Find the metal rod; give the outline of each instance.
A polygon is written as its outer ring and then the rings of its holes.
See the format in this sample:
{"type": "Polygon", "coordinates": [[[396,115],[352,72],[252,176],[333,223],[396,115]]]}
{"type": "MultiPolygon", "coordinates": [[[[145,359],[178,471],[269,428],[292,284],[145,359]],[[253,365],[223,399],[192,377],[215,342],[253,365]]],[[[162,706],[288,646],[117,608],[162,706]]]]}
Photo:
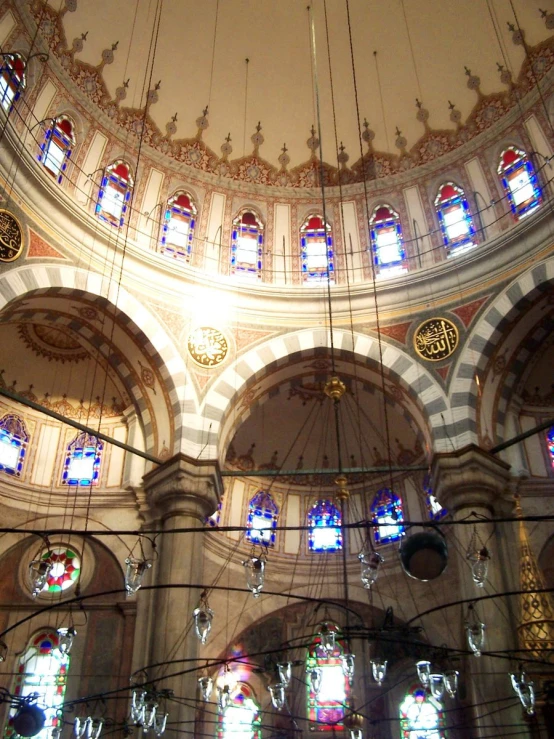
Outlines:
{"type": "Polygon", "coordinates": [[[376,474],[394,472],[403,472],[426,471],[430,468],[428,464],[408,466],[398,465],[388,466],[343,468],[341,471],[337,468],[329,469],[321,469],[279,470],[280,469],[270,470],[266,469],[241,471],[242,470],[222,470],[220,474],[224,477],[268,477],[291,476],[305,476],[314,475],[335,476],[339,474],[376,474]]]}
{"type": "Polygon", "coordinates": [[[489,450],[489,454],[495,454],[503,450],[524,440],[529,437],[541,432],[554,426],[554,419],[550,419],[526,431],[521,433],[511,439],[501,443],[489,450]]]}
{"type": "Polygon", "coordinates": [[[99,439],[145,459],[156,464],[162,464],[163,461],[152,455],[115,439],[101,432],[62,415],[14,392],[4,387],[0,387],[0,395],[42,413],[63,423],[85,432],[99,439]]]}

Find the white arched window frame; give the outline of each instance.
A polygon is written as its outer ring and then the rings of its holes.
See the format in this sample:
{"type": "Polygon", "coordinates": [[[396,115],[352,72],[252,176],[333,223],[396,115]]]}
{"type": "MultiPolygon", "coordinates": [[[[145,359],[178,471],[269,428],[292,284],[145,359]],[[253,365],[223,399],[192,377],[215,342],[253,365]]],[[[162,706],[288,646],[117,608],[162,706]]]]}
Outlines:
{"type": "Polygon", "coordinates": [[[25,62],[22,56],[16,53],[12,53],[4,55],[0,72],[0,104],[5,111],[9,112],[12,106],[17,100],[24,89],[26,84],[25,66],[25,62]]]}
{"type": "Polygon", "coordinates": [[[468,203],[462,188],[451,182],[446,182],[439,189],[434,203],[443,239],[444,245],[447,249],[449,254],[458,253],[475,245],[476,241],[475,230],[468,203]]]}
{"type": "Polygon", "coordinates": [[[370,221],[370,235],[374,264],[379,271],[387,271],[388,273],[404,271],[406,267],[405,260],[405,251],[403,247],[402,232],[399,215],[395,210],[388,205],[382,204],[374,208],[370,221]]]}
{"type": "Polygon", "coordinates": [[[263,223],[256,213],[250,210],[243,210],[233,222],[230,263],[230,273],[249,278],[262,279],[264,227],[263,223]]]}
{"type": "Polygon", "coordinates": [[[515,147],[510,147],[502,152],[497,172],[501,179],[504,190],[509,202],[512,213],[517,222],[536,210],[542,204],[542,195],[537,174],[531,160],[524,151],[515,147]]]}
{"type": "Polygon", "coordinates": [[[86,432],[82,432],[68,444],[62,474],[62,484],[73,486],[81,485],[85,486],[98,485],[100,476],[100,471],[103,448],[103,443],[86,432]]]}
{"type": "Polygon", "coordinates": [[[345,644],[338,638],[339,630],[335,624],[326,624],[337,634],[334,651],[330,655],[322,648],[320,636],[316,634],[308,651],[306,663],[306,668],[309,676],[310,669],[318,668],[322,671],[319,691],[315,694],[310,677],[306,682],[307,688],[307,714],[311,731],[340,731],[344,729],[344,719],[351,690],[348,678],[345,674],[343,664],[343,656],[345,652],[345,644]]]}
{"type": "Polygon", "coordinates": [[[46,132],[44,140],[42,144],[38,160],[42,162],[45,168],[61,183],[63,175],[65,172],[73,149],[75,145],[74,128],[74,124],[68,116],[60,116],[52,121],[52,124],[46,132]]]}
{"type": "MultiPolygon", "coordinates": [[[[21,698],[38,693],[37,706],[45,712],[46,720],[44,727],[39,733],[35,735],[35,739],[50,739],[53,728],[59,725],[58,711],[63,704],[70,661],[70,656],[59,651],[59,636],[55,629],[45,628],[32,636],[20,658],[13,689],[13,694],[21,698]]],[[[16,711],[11,709],[4,733],[4,739],[16,739],[17,735],[13,728],[12,722],[16,711]]]]}
{"type": "Polygon", "coordinates": [[[167,202],[162,229],[161,244],[161,252],[169,256],[189,262],[192,254],[197,213],[197,208],[190,194],[182,190],[175,193],[167,202]]]}
{"type": "Polygon", "coordinates": [[[323,218],[319,215],[312,215],[305,220],[300,230],[301,269],[303,282],[315,284],[328,281],[334,282],[334,255],[332,230],[329,224],[324,224],[323,218]]]}
{"type": "Polygon", "coordinates": [[[21,476],[26,456],[29,439],[29,435],[24,422],[20,417],[14,414],[6,414],[0,421],[0,470],[16,477],[21,476]]]}
{"type": "Polygon", "coordinates": [[[132,194],[134,182],[131,173],[130,166],[122,160],[117,160],[105,168],[97,199],[96,214],[102,220],[116,227],[123,227],[130,199],[132,194]]]}

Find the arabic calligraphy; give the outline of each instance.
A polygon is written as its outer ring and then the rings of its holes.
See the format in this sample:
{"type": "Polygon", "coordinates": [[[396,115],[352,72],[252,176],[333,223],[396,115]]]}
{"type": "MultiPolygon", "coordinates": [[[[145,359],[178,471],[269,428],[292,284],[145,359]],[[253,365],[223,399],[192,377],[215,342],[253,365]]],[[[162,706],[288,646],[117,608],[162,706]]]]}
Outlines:
{"type": "Polygon", "coordinates": [[[23,250],[22,228],[16,218],[8,210],[0,209],[0,261],[7,262],[13,261],[19,257],[23,250]]]}
{"type": "Polygon", "coordinates": [[[414,347],[418,355],[422,358],[429,361],[438,361],[451,356],[458,346],[459,338],[458,329],[452,322],[447,319],[438,317],[429,319],[423,322],[417,329],[414,335],[414,347]]]}
{"type": "Polygon", "coordinates": [[[203,367],[215,367],[223,362],[228,352],[228,343],[224,335],[219,330],[209,327],[196,328],[189,336],[188,341],[188,351],[193,360],[203,367]]]}

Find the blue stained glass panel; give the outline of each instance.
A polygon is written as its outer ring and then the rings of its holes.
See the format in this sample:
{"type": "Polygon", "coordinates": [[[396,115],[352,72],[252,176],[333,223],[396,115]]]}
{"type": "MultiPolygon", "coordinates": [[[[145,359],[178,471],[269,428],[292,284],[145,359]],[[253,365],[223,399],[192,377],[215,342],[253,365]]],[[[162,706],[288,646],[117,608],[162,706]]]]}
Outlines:
{"type": "Polygon", "coordinates": [[[315,552],[336,551],[342,549],[341,514],[337,507],[330,500],[320,500],[313,506],[308,515],[309,535],[309,550],[315,552]]]}
{"type": "Polygon", "coordinates": [[[471,216],[468,203],[463,190],[453,183],[446,183],[441,187],[435,200],[435,205],[444,244],[449,250],[450,254],[475,245],[475,230],[471,216]]]}
{"type": "Polygon", "coordinates": [[[401,226],[398,214],[390,206],[382,205],[375,208],[370,223],[370,236],[373,253],[374,264],[381,271],[400,271],[405,269],[405,251],[403,247],[401,226]]]}
{"type": "Polygon", "coordinates": [[[444,724],[444,715],[442,703],[431,696],[420,686],[415,686],[406,696],[400,706],[400,715],[401,735],[402,739],[445,739],[444,724]]]}
{"type": "Polygon", "coordinates": [[[524,151],[511,147],[502,153],[498,171],[515,220],[520,220],[538,208],[542,202],[542,195],[536,172],[532,162],[524,151]]]}
{"type": "Polygon", "coordinates": [[[83,485],[84,486],[97,485],[99,481],[100,469],[103,447],[103,443],[88,434],[83,432],[68,445],[62,476],[62,484],[73,486],[83,485]]]}
{"type": "Polygon", "coordinates": [[[400,499],[393,491],[388,488],[383,488],[376,493],[371,506],[372,523],[374,524],[374,539],[376,544],[380,545],[398,541],[404,534],[402,503],[400,499]]]}
{"type": "Polygon", "coordinates": [[[301,230],[300,238],[301,254],[301,268],[304,282],[311,283],[327,282],[327,280],[333,281],[334,271],[333,237],[329,226],[325,227],[322,218],[318,216],[311,216],[305,223],[301,230]]]}
{"type": "Polygon", "coordinates": [[[0,470],[16,477],[20,477],[22,472],[24,462],[29,438],[23,420],[13,414],[9,414],[0,419],[0,470]]]}
{"type": "Polygon", "coordinates": [[[429,474],[426,474],[423,483],[423,489],[424,489],[426,505],[428,513],[430,519],[435,520],[439,520],[448,514],[448,510],[441,505],[434,494],[431,482],[431,478],[429,474]]]}
{"type": "Polygon", "coordinates": [[[247,525],[246,538],[253,543],[269,546],[274,546],[275,542],[277,521],[279,510],[270,493],[263,491],[259,491],[250,501],[247,525]]]}

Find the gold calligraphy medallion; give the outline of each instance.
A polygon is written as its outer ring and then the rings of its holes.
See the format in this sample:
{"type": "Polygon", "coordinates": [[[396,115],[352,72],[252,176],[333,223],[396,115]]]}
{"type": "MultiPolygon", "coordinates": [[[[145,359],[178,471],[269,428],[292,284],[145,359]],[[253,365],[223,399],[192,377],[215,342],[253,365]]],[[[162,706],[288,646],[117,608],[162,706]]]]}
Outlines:
{"type": "Polygon", "coordinates": [[[228,351],[228,343],[223,333],[214,328],[208,327],[202,327],[194,330],[188,337],[188,350],[190,355],[194,361],[203,367],[214,367],[222,363],[227,355],[228,351]]]}
{"type": "Polygon", "coordinates": [[[440,317],[436,317],[427,320],[420,324],[415,332],[413,341],[415,350],[420,357],[428,361],[439,361],[445,359],[453,354],[457,347],[459,342],[459,335],[457,327],[450,320],[440,317]]]}
{"type": "Polygon", "coordinates": [[[23,231],[19,222],[12,213],[4,209],[0,209],[0,262],[11,262],[17,259],[21,254],[23,250],[23,231]]]}

